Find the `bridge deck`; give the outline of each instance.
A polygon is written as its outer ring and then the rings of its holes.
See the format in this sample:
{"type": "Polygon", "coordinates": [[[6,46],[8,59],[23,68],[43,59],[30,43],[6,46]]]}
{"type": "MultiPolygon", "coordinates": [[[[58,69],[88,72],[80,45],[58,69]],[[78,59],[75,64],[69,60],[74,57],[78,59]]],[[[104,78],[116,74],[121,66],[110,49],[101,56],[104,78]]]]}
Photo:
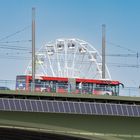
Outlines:
{"type": "Polygon", "coordinates": [[[86,100],[88,100],[102,102],[108,102],[121,103],[136,104],[140,104],[140,97],[135,97],[121,96],[117,96],[101,95],[85,94],[74,94],[62,93],[64,94],[60,93],[56,93],[40,92],[30,92],[9,90],[10,91],[0,91],[0,97],[12,97],[17,98],[15,97],[20,98],[41,98],[39,99],[51,98],[67,100],[73,100],[71,99],[77,100],[75,99],[83,101],[86,100]]]}
{"type": "MultiPolygon", "coordinates": [[[[49,93],[30,93],[15,91],[0,91],[0,127],[16,128],[21,129],[25,129],[29,131],[35,130],[36,131],[41,131],[63,135],[73,136],[77,136],[82,138],[102,140],[127,140],[131,139],[138,140],[140,139],[140,124],[139,126],[140,118],[140,98],[130,97],[106,96],[85,95],[81,95],[49,93]],[[110,104],[121,106],[121,105],[125,106],[129,106],[131,109],[132,117],[130,112],[126,111],[125,112],[126,108],[122,108],[122,112],[128,114],[126,115],[122,114],[121,116],[119,113],[119,107],[117,111],[117,115],[112,114],[102,114],[103,106],[113,106],[110,104]],[[75,108],[75,112],[72,112],[72,110],[68,110],[71,112],[64,112],[63,110],[67,111],[64,105],[65,101],[68,106],[71,102],[75,108]],[[82,110],[82,106],[85,106],[85,113],[80,112],[76,109],[77,103],[80,103],[78,109],[82,110]],[[41,104],[41,102],[45,102],[45,105],[41,106],[41,110],[37,110],[40,108],[37,104],[41,104]],[[56,105],[54,108],[54,102],[63,102],[61,104],[57,103],[58,107],[56,105]],[[91,105],[94,109],[94,104],[96,108],[95,112],[91,109],[91,105]],[[85,103],[88,106],[81,105],[85,103]],[[30,103],[30,105],[27,105],[27,102],[30,103]],[[34,102],[38,100],[38,103],[34,102]],[[89,109],[90,113],[87,113],[89,109]],[[137,114],[134,114],[136,110],[137,114]],[[59,107],[58,112],[56,111],[59,107]],[[62,107],[60,110],[60,106],[62,107]]],[[[107,108],[103,112],[109,113],[109,109],[108,111],[107,108]]],[[[112,107],[110,111],[113,113],[112,107]]]]}

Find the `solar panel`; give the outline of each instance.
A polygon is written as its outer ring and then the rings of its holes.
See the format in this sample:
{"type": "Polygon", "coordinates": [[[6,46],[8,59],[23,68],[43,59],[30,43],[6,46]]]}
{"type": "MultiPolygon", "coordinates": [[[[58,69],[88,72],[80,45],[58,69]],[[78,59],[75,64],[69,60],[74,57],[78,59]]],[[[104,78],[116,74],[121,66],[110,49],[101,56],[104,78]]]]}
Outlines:
{"type": "Polygon", "coordinates": [[[33,111],[31,105],[31,101],[29,100],[25,100],[25,104],[26,104],[27,111],[33,111]]]}
{"type": "Polygon", "coordinates": [[[99,103],[95,104],[97,112],[98,115],[102,115],[103,114],[100,106],[100,103],[98,104],[99,103]]]}
{"type": "Polygon", "coordinates": [[[75,102],[74,104],[76,113],[80,114],[81,113],[79,105],[80,104],[75,102]]]}
{"type": "Polygon", "coordinates": [[[3,99],[4,107],[5,110],[10,110],[9,102],[8,99],[3,99]]]}
{"type": "Polygon", "coordinates": [[[26,111],[26,107],[25,102],[24,100],[20,100],[20,103],[22,111],[26,111]]]}
{"type": "Polygon", "coordinates": [[[90,106],[92,114],[97,114],[96,108],[94,103],[90,103],[90,106]]]}
{"type": "Polygon", "coordinates": [[[106,108],[108,113],[108,115],[112,115],[112,111],[111,104],[107,103],[109,104],[106,104],[106,108]]]}
{"type": "Polygon", "coordinates": [[[35,100],[31,100],[30,104],[31,103],[32,110],[33,112],[37,112],[38,110],[37,111],[36,101],[35,100]]]}
{"type": "Polygon", "coordinates": [[[15,103],[14,105],[14,100],[9,100],[9,103],[11,110],[14,110],[12,111],[16,110],[15,103]]]}
{"type": "Polygon", "coordinates": [[[4,110],[3,99],[0,99],[0,110],[4,110]]]}
{"type": "Polygon", "coordinates": [[[53,105],[51,101],[47,101],[49,112],[54,112],[53,105]]]}
{"type": "Polygon", "coordinates": [[[122,116],[123,115],[122,108],[120,104],[117,104],[116,107],[117,107],[118,115],[122,116]]]}
{"type": "Polygon", "coordinates": [[[138,107],[134,105],[133,107],[132,105],[132,108],[134,116],[139,116],[137,108],[138,107]]]}
{"type": "Polygon", "coordinates": [[[100,104],[100,105],[102,112],[103,115],[108,115],[107,108],[106,109],[106,104],[102,104],[104,103],[100,104]]]}
{"type": "Polygon", "coordinates": [[[22,99],[16,99],[0,98],[0,110],[15,111],[19,111],[38,112],[47,112],[66,113],[84,114],[97,115],[104,115],[123,116],[131,116],[136,117],[140,116],[140,106],[138,105],[126,105],[122,104],[104,103],[80,102],[64,101],[60,101],[44,100],[40,100],[22,99]]]}
{"type": "Polygon", "coordinates": [[[48,106],[46,102],[47,101],[41,101],[42,103],[42,105],[44,112],[48,112],[49,110],[48,111],[48,106]]]}
{"type": "Polygon", "coordinates": [[[59,111],[62,113],[66,112],[64,110],[63,102],[59,101],[58,103],[59,111]]]}
{"type": "Polygon", "coordinates": [[[43,110],[42,105],[40,101],[36,101],[36,104],[39,112],[43,112],[43,110]]]}
{"type": "Polygon", "coordinates": [[[116,105],[117,104],[111,104],[112,112],[113,115],[118,115],[118,111],[116,105]]]}
{"type": "Polygon", "coordinates": [[[133,112],[132,107],[133,106],[127,105],[128,113],[129,116],[133,116],[133,112]]]}
{"type": "Polygon", "coordinates": [[[127,106],[125,105],[121,105],[122,107],[122,111],[124,116],[128,116],[127,106]]]}
{"type": "Polygon", "coordinates": [[[75,113],[75,110],[73,102],[69,102],[70,111],[71,113],[75,113]]]}
{"type": "Polygon", "coordinates": [[[85,104],[83,103],[79,103],[81,114],[86,114],[87,113],[85,108],[85,104]]]}
{"type": "Polygon", "coordinates": [[[139,105],[137,106],[138,116],[140,116],[140,106],[139,105]]]}
{"type": "Polygon", "coordinates": [[[85,109],[87,114],[91,114],[92,112],[91,111],[90,104],[89,103],[85,103],[85,109]]]}
{"type": "Polygon", "coordinates": [[[57,101],[54,101],[53,104],[54,108],[54,112],[59,112],[58,104],[57,101]]]}
{"type": "Polygon", "coordinates": [[[15,106],[17,111],[21,111],[21,106],[19,101],[21,100],[15,99],[14,102],[15,102],[15,106]]]}
{"type": "Polygon", "coordinates": [[[70,113],[69,103],[67,102],[65,102],[63,103],[65,110],[66,113],[70,113]]]}

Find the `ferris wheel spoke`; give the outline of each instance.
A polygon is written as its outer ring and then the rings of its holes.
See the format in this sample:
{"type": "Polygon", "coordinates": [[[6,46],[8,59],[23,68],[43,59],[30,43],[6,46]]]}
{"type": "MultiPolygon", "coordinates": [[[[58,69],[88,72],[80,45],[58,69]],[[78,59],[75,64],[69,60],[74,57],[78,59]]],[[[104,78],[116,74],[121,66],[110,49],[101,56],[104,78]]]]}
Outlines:
{"type": "Polygon", "coordinates": [[[107,75],[111,81],[111,76],[108,68],[107,65],[105,65],[106,69],[108,75],[107,75]]]}
{"type": "Polygon", "coordinates": [[[89,72],[92,62],[89,64],[89,67],[87,67],[87,73],[85,73],[85,76],[89,74],[89,72]]]}
{"type": "Polygon", "coordinates": [[[76,55],[78,51],[78,46],[75,51],[73,56],[72,67],[73,71],[72,72],[72,76],[75,77],[74,72],[75,74],[75,68],[74,70],[75,65],[76,55]]]}
{"type": "Polygon", "coordinates": [[[41,64],[40,64],[43,71],[44,75],[47,75],[47,73],[43,65],[41,64]]]}
{"type": "MultiPolygon", "coordinates": [[[[36,54],[37,56],[38,54],[38,61],[40,61],[40,62],[36,68],[36,73],[41,74],[49,76],[68,77],[91,78],[96,77],[94,78],[101,79],[102,77],[102,67],[101,62],[102,64],[102,58],[98,51],[90,44],[89,43],[79,39],[71,38],[73,39],[67,39],[63,38],[61,39],[57,39],[42,46],[36,54]]],[[[25,72],[27,74],[31,74],[32,63],[30,61],[25,72]]],[[[105,68],[106,72],[106,77],[107,79],[111,79],[111,77],[107,66],[107,64],[105,68]]]]}
{"type": "Polygon", "coordinates": [[[67,42],[64,42],[64,69],[65,69],[64,73],[65,77],[68,77],[68,71],[67,58],[67,42]]]}
{"type": "Polygon", "coordinates": [[[26,67],[25,73],[26,75],[30,74],[32,70],[31,69],[31,65],[30,67],[31,63],[31,60],[28,64],[27,69],[26,67]]]}
{"type": "Polygon", "coordinates": [[[81,53],[80,56],[82,53],[82,60],[79,67],[79,69],[80,71],[82,67],[84,62],[84,58],[86,54],[86,52],[79,52],[81,53]]]}
{"type": "Polygon", "coordinates": [[[50,56],[48,54],[47,57],[48,55],[49,65],[53,76],[55,76],[55,75],[52,65],[50,58],[50,56]]]}
{"type": "Polygon", "coordinates": [[[59,60],[57,59],[59,59],[56,47],[57,45],[57,41],[55,41],[55,43],[53,47],[54,49],[54,51],[56,55],[56,60],[57,64],[56,68],[57,66],[57,74],[55,75],[60,76],[61,76],[60,72],[61,74],[61,69],[59,60]]]}

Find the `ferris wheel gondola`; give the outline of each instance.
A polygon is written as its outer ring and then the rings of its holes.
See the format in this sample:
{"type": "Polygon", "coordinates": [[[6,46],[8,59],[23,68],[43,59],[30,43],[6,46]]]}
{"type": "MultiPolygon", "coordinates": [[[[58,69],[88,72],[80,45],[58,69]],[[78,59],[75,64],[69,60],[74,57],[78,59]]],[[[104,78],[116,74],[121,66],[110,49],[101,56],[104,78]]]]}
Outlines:
{"type": "MultiPolygon", "coordinates": [[[[59,77],[78,78],[98,79],[102,79],[102,58],[98,51],[90,44],[89,43],[79,39],[71,38],[73,39],[67,39],[63,38],[61,39],[57,39],[42,46],[36,54],[36,75],[46,76],[59,77]]],[[[31,62],[30,62],[27,68],[25,74],[30,76],[31,72],[31,62]]],[[[108,69],[106,65],[105,71],[106,75],[106,79],[112,80],[108,69]]]]}

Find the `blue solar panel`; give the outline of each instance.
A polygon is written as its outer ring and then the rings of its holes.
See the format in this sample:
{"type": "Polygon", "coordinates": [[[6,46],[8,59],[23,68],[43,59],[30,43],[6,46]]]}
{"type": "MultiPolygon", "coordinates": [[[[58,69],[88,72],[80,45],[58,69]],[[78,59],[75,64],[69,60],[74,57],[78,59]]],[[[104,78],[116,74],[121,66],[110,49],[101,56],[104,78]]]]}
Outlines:
{"type": "Polygon", "coordinates": [[[4,110],[3,99],[0,99],[0,110],[4,110]]]}
{"type": "Polygon", "coordinates": [[[139,116],[137,108],[138,107],[134,105],[133,107],[132,105],[132,108],[134,116],[139,116]]]}
{"type": "Polygon", "coordinates": [[[116,105],[117,104],[111,104],[112,112],[113,115],[118,115],[118,111],[116,105]]]}
{"type": "Polygon", "coordinates": [[[108,115],[112,115],[112,109],[110,104],[106,104],[106,108],[107,108],[108,115]]]}
{"type": "Polygon", "coordinates": [[[128,116],[128,113],[126,105],[122,105],[122,111],[124,116],[128,116]]]}
{"type": "Polygon", "coordinates": [[[32,111],[32,109],[31,105],[30,100],[25,100],[25,104],[26,104],[27,111],[32,111]]]}
{"type": "Polygon", "coordinates": [[[73,102],[69,102],[70,111],[71,113],[75,113],[75,110],[73,102]]]}
{"type": "Polygon", "coordinates": [[[53,110],[53,106],[52,101],[47,101],[49,112],[55,112],[53,110]]]}
{"type": "Polygon", "coordinates": [[[39,112],[43,112],[43,110],[42,106],[41,101],[36,101],[36,104],[39,112]]]}
{"type": "Polygon", "coordinates": [[[64,101],[60,101],[44,100],[40,100],[22,99],[15,99],[1,98],[0,101],[0,110],[15,111],[19,111],[38,112],[47,112],[66,113],[70,113],[81,114],[100,115],[104,115],[123,116],[131,116],[136,117],[140,116],[140,106],[138,105],[130,105],[105,103],[100,103],[84,102],[80,102],[64,101]]]}
{"type": "Polygon", "coordinates": [[[25,102],[24,100],[20,100],[20,103],[22,111],[26,111],[26,107],[25,102]]]}
{"type": "Polygon", "coordinates": [[[64,103],[59,101],[58,104],[60,112],[63,113],[65,112],[63,104],[64,103]]]}
{"type": "Polygon", "coordinates": [[[140,116],[140,106],[138,104],[137,108],[138,112],[138,116],[140,116]]]}
{"type": "Polygon", "coordinates": [[[118,115],[121,115],[119,116],[123,115],[122,108],[120,104],[117,104],[116,107],[117,107],[118,115]]]}
{"type": "Polygon", "coordinates": [[[3,99],[4,107],[5,110],[10,110],[9,102],[8,99],[3,99]]]}
{"type": "Polygon", "coordinates": [[[17,111],[21,111],[21,106],[19,101],[21,100],[16,99],[15,102],[15,106],[17,111]]]}
{"type": "Polygon", "coordinates": [[[63,104],[65,109],[65,112],[68,113],[70,112],[69,105],[69,103],[68,102],[64,102],[63,104]]]}
{"type": "Polygon", "coordinates": [[[58,104],[57,101],[54,101],[53,104],[54,108],[54,112],[59,112],[58,104]]]}
{"type": "Polygon", "coordinates": [[[100,105],[102,112],[103,115],[108,115],[107,108],[106,109],[106,104],[100,104],[100,105]]]}
{"type": "Polygon", "coordinates": [[[15,111],[16,109],[14,102],[14,100],[9,100],[9,102],[11,110],[15,111]]]}
{"type": "Polygon", "coordinates": [[[102,115],[103,114],[101,109],[100,104],[95,104],[97,112],[98,115],[102,115]]]}
{"type": "Polygon", "coordinates": [[[90,106],[92,114],[97,114],[96,110],[95,105],[94,103],[90,103],[90,106]]]}
{"type": "Polygon", "coordinates": [[[79,114],[81,113],[79,105],[79,103],[74,103],[75,108],[75,112],[79,114]]]}
{"type": "Polygon", "coordinates": [[[36,101],[35,100],[31,100],[30,104],[31,103],[32,110],[33,112],[37,112],[38,110],[37,111],[36,101]]]}
{"type": "Polygon", "coordinates": [[[49,111],[48,108],[46,101],[42,101],[43,110],[44,112],[48,112],[49,111]]]}
{"type": "Polygon", "coordinates": [[[91,114],[92,113],[90,107],[89,103],[85,103],[85,109],[87,114],[91,114]]]}
{"type": "Polygon", "coordinates": [[[129,116],[133,116],[132,106],[128,105],[127,104],[128,114],[129,116]]]}
{"type": "Polygon", "coordinates": [[[79,103],[81,112],[81,114],[86,114],[87,113],[85,107],[85,103],[79,103]]]}

